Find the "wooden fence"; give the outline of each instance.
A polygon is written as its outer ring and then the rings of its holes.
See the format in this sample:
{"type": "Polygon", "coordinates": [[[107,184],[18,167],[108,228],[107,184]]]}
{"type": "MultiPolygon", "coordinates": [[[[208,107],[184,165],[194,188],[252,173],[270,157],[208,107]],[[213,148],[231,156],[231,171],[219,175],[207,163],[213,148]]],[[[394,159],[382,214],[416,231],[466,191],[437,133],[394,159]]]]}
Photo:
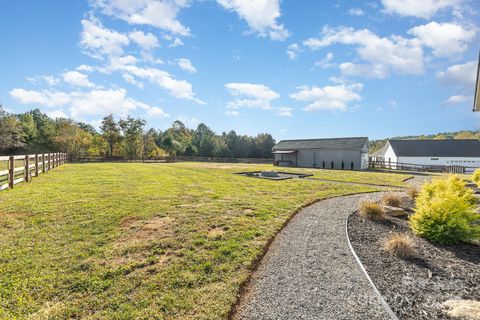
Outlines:
{"type": "Polygon", "coordinates": [[[456,173],[464,174],[465,173],[471,173],[479,168],[474,167],[469,167],[457,165],[449,165],[451,166],[443,165],[427,165],[419,164],[405,163],[382,161],[375,161],[371,160],[369,163],[369,168],[374,169],[402,170],[407,171],[435,172],[456,173]]]}
{"type": "Polygon", "coordinates": [[[67,154],[63,153],[48,153],[46,154],[39,154],[7,156],[0,156],[0,191],[9,188],[14,188],[15,185],[21,182],[28,182],[32,180],[32,177],[37,177],[40,173],[45,173],[58,166],[67,162],[67,154]]]}
{"type": "Polygon", "coordinates": [[[130,157],[105,156],[83,155],[71,157],[71,162],[138,162],[149,163],[182,162],[205,162],[228,163],[238,163],[261,164],[272,164],[274,159],[256,158],[228,158],[208,157],[186,156],[174,156],[154,157],[128,158],[130,157]]]}

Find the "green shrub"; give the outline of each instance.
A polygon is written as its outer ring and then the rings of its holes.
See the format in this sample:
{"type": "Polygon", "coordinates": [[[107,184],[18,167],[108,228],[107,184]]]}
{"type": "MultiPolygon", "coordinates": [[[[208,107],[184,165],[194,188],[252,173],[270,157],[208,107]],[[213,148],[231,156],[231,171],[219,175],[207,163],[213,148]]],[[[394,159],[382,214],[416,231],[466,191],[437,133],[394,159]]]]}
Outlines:
{"type": "Polygon", "coordinates": [[[479,169],[475,170],[475,171],[472,176],[472,180],[480,187],[480,169],[479,169]]]}
{"type": "Polygon", "coordinates": [[[438,179],[424,185],[416,199],[415,213],[410,218],[410,225],[414,233],[437,243],[456,243],[462,241],[469,241],[474,239],[480,237],[480,225],[475,223],[479,221],[480,216],[476,211],[476,200],[472,190],[465,186],[465,182],[455,176],[451,176],[445,179],[438,179]]]}

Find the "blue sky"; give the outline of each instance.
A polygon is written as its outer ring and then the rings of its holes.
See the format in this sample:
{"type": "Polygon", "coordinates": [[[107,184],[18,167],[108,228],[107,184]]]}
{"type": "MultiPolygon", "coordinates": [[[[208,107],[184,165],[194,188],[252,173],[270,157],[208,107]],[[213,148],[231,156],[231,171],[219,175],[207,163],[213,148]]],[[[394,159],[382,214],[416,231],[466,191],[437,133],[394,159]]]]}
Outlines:
{"type": "Polygon", "coordinates": [[[454,130],[479,130],[480,116],[471,113],[480,39],[479,24],[479,0],[393,0],[359,1],[231,0],[60,0],[38,1],[17,0],[0,3],[0,103],[13,113],[38,108],[54,117],[67,116],[96,126],[104,115],[111,113],[118,117],[129,115],[146,119],[149,127],[165,129],[177,118],[194,128],[201,120],[219,133],[233,129],[242,134],[272,133],[276,139],[348,136],[367,136],[371,139],[402,135],[423,134],[454,130]]]}

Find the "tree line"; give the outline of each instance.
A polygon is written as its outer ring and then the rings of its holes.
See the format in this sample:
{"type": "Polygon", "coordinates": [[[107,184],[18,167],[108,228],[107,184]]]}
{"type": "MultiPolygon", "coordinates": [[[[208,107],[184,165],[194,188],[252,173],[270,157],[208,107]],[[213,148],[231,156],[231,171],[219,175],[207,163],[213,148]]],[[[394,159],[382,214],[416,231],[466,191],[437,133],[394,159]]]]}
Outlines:
{"type": "Polygon", "coordinates": [[[64,152],[73,156],[86,155],[114,156],[134,158],[146,157],[148,158],[164,156],[191,156],[237,158],[271,158],[275,141],[269,133],[261,133],[254,137],[246,135],[239,135],[235,131],[223,132],[221,135],[217,134],[206,125],[201,123],[194,129],[187,128],[183,122],[177,120],[172,123],[171,127],[163,131],[152,128],[145,130],[146,121],[138,118],[128,117],[117,121],[112,114],[104,117],[98,132],[92,125],[64,118],[53,119],[38,109],[19,114],[8,113],[0,105],[0,155],[31,153],[64,152]]]}

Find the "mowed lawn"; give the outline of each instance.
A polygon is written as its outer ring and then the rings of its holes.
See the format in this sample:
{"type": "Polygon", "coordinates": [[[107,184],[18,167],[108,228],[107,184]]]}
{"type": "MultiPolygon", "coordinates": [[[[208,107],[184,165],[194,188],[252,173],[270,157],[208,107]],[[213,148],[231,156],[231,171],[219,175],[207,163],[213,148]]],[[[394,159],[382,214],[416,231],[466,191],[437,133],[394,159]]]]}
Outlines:
{"type": "MultiPolygon", "coordinates": [[[[271,181],[234,175],[238,171],[266,169],[272,166],[179,163],[175,164],[65,164],[27,183],[20,184],[14,189],[0,192],[0,319],[225,319],[250,272],[253,261],[260,255],[267,243],[293,213],[302,206],[320,199],[348,194],[376,191],[377,187],[297,179],[281,181],[271,181]]],[[[399,186],[407,176],[396,174],[311,170],[320,179],[324,174],[338,180],[340,176],[347,181],[370,182],[399,186]]]]}

